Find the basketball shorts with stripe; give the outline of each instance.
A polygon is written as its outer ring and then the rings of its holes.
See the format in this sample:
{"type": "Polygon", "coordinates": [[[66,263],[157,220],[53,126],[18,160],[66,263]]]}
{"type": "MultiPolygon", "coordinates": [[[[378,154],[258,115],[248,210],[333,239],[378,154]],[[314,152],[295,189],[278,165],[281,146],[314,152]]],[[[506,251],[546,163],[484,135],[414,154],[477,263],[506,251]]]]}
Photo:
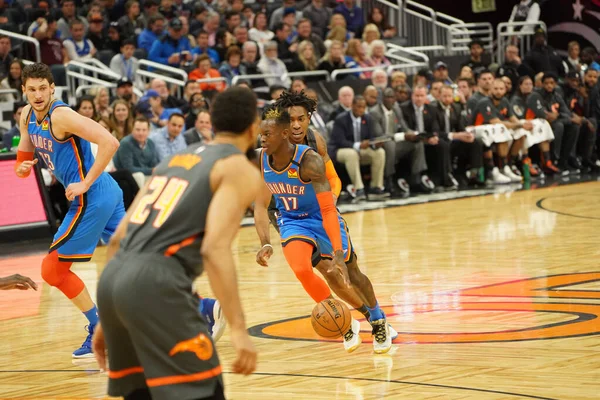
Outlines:
{"type": "Polygon", "coordinates": [[[192,280],[177,260],[156,254],[147,254],[120,252],[109,262],[102,274],[98,284],[97,297],[100,320],[108,349],[109,377],[108,394],[112,396],[124,396],[138,389],[147,387],[155,400],[178,399],[182,400],[209,398],[214,394],[218,384],[223,385],[220,365],[217,353],[206,323],[198,312],[199,298],[192,294],[192,280]]]}

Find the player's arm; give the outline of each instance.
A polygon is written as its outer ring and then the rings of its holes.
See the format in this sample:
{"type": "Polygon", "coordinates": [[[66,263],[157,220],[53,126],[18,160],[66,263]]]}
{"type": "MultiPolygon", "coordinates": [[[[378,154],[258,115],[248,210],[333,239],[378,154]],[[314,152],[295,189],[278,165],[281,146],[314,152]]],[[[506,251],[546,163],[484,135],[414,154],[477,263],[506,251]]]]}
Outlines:
{"type": "Polygon", "coordinates": [[[239,229],[240,223],[247,208],[256,198],[260,178],[256,169],[252,168],[245,157],[240,155],[227,158],[218,162],[211,172],[211,187],[213,195],[208,211],[206,221],[206,229],[203,239],[201,253],[212,290],[219,301],[225,316],[231,328],[232,342],[236,348],[238,355],[233,367],[234,372],[246,374],[250,373],[254,370],[256,362],[256,353],[247,333],[245,319],[239,295],[236,270],[231,247],[234,239],[239,229]]]}
{"type": "Polygon", "coordinates": [[[106,129],[96,122],[79,114],[68,107],[57,107],[53,113],[52,118],[52,125],[53,131],[58,139],[63,139],[72,134],[94,143],[98,145],[98,151],[93,165],[89,170],[82,183],[86,187],[82,188],[76,184],[71,184],[67,189],[66,193],[69,200],[76,196],[86,192],[105,169],[113,157],[119,146],[119,141],[106,130],[106,129]],[[68,190],[73,185],[74,187],[68,190]]]}
{"type": "Polygon", "coordinates": [[[15,164],[15,172],[18,177],[25,178],[29,176],[32,168],[39,160],[34,159],[34,152],[35,148],[29,137],[28,130],[28,123],[27,118],[31,107],[30,105],[26,105],[22,112],[22,114],[19,123],[20,134],[21,138],[18,146],[17,155],[17,160],[15,164]]]}
{"type": "Polygon", "coordinates": [[[338,176],[332,161],[327,152],[327,146],[325,140],[319,132],[315,131],[314,132],[317,144],[317,151],[322,157],[325,164],[326,176],[331,188],[331,191],[334,197],[334,202],[336,202],[340,194],[342,185],[339,176],[338,176]]]}

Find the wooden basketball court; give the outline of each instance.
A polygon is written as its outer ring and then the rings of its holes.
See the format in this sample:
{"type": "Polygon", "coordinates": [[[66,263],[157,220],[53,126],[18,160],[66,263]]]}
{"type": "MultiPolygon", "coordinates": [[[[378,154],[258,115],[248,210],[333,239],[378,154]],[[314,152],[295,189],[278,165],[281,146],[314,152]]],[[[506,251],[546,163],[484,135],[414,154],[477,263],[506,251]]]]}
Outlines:
{"type": "MultiPolygon", "coordinates": [[[[242,228],[235,247],[241,291],[248,323],[260,353],[258,373],[245,378],[226,373],[226,393],[230,399],[521,399],[599,399],[600,391],[600,182],[593,182],[345,214],[362,269],[370,276],[381,304],[399,334],[391,354],[374,356],[371,343],[364,343],[355,353],[345,354],[341,342],[320,342],[312,331],[308,317],[314,305],[287,266],[278,245],[269,269],[258,266],[254,260],[259,244],[253,227],[242,228]]],[[[0,398],[61,399],[106,398],[106,373],[99,373],[94,360],[73,361],[70,354],[85,339],[85,319],[58,290],[42,284],[40,292],[0,291],[0,398]]],[[[44,253],[0,258],[0,276],[18,272],[42,282],[38,269],[44,253]]],[[[105,248],[98,249],[91,263],[75,265],[74,270],[84,279],[95,298],[95,287],[105,262],[105,248]]],[[[229,368],[233,355],[227,332],[217,346],[226,372],[229,368]]],[[[205,276],[198,281],[200,293],[211,294],[205,276]]],[[[361,321],[365,342],[370,341],[368,322],[361,321]]]]}

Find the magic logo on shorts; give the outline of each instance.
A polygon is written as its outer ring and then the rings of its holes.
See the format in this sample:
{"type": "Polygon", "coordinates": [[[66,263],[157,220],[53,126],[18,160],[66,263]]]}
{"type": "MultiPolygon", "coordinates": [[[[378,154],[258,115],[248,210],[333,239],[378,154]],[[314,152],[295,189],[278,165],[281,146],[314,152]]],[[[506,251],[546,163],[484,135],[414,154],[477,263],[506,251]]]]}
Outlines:
{"type": "Polygon", "coordinates": [[[191,352],[195,354],[199,359],[205,361],[209,360],[212,356],[214,352],[214,348],[211,341],[207,336],[201,333],[199,335],[190,339],[182,341],[178,343],[173,347],[169,353],[169,356],[173,357],[175,355],[179,353],[186,352],[191,352]]]}

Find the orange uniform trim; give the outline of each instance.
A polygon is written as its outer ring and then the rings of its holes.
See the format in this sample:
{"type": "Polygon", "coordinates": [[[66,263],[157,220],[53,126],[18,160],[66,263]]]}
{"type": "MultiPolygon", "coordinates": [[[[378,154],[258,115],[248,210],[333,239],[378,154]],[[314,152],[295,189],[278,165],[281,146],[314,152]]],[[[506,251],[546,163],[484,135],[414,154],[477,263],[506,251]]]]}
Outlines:
{"type": "Polygon", "coordinates": [[[64,234],[51,244],[50,249],[51,251],[63,240],[70,235],[72,230],[78,223],[82,215],[82,213],[85,207],[85,198],[83,194],[79,196],[80,203],[76,214],[64,234]]]}
{"type": "Polygon", "coordinates": [[[323,226],[331,242],[334,252],[342,250],[342,241],[338,218],[338,213],[333,201],[333,196],[331,192],[322,192],[316,194],[317,199],[321,210],[323,222],[323,226]]]}
{"type": "Polygon", "coordinates": [[[185,239],[178,243],[172,245],[168,247],[164,254],[167,258],[175,254],[183,247],[189,246],[190,245],[197,239],[198,235],[196,234],[194,235],[189,237],[185,239]]]}
{"type": "Polygon", "coordinates": [[[132,367],[117,371],[108,371],[108,375],[110,379],[119,379],[130,375],[139,373],[143,373],[144,371],[143,367],[139,366],[137,367],[132,367]]]}
{"type": "Polygon", "coordinates": [[[185,375],[179,375],[156,378],[147,379],[146,383],[149,387],[153,387],[169,385],[192,382],[204,380],[219,376],[222,372],[222,368],[220,365],[212,369],[202,372],[193,374],[185,375]]]}
{"type": "Polygon", "coordinates": [[[78,150],[77,146],[73,137],[70,137],[70,142],[72,146],[78,166],[78,169],[81,181],[83,181],[85,178],[83,171],[83,163],[81,155],[78,150]]]}
{"type": "MultiPolygon", "coordinates": [[[[24,161],[32,161],[34,156],[34,152],[27,152],[19,150],[17,150],[17,159],[14,167],[15,173],[20,164],[24,161]]],[[[23,178],[27,178],[30,175],[31,171],[30,169],[28,172],[19,177],[23,178]]]]}
{"type": "Polygon", "coordinates": [[[484,124],[484,118],[482,114],[477,114],[474,124],[476,126],[480,126],[484,124]]]}
{"type": "Polygon", "coordinates": [[[340,194],[342,186],[341,181],[337,173],[333,164],[332,160],[330,160],[325,164],[326,170],[326,176],[330,184],[333,195],[337,198],[340,194]]]}
{"type": "Polygon", "coordinates": [[[528,120],[532,120],[536,118],[536,114],[530,109],[528,109],[526,113],[526,119],[528,120]]]}

